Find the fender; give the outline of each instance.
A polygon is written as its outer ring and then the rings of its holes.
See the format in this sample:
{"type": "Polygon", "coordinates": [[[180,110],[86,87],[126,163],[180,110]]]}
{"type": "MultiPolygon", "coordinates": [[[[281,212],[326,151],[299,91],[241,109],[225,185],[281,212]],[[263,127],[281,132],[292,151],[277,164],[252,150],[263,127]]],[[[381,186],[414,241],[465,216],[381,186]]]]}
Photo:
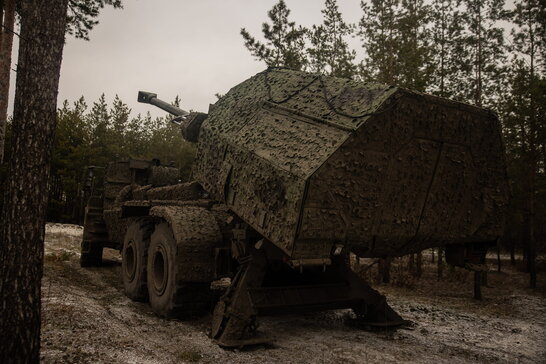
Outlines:
{"type": "Polygon", "coordinates": [[[222,244],[223,241],[221,231],[212,213],[205,208],[193,206],[155,206],[150,209],[150,215],[165,220],[170,226],[177,245],[177,268],[179,273],[178,277],[182,277],[185,282],[210,282],[214,280],[214,249],[222,244]]]}

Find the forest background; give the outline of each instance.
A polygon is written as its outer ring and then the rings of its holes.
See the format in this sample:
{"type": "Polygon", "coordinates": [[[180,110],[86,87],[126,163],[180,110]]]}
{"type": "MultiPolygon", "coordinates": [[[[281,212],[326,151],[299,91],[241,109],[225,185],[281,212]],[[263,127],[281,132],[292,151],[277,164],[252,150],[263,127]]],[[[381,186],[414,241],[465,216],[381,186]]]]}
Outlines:
{"type": "MultiPolygon", "coordinates": [[[[545,0],[515,1],[508,7],[503,0],[374,0],[361,2],[361,18],[357,25],[345,22],[335,0],[326,0],[323,9],[323,23],[304,28],[290,19],[290,10],[282,0],[268,12],[269,21],[263,24],[261,37],[254,36],[243,28],[241,32],[245,46],[257,60],[269,66],[281,66],[335,76],[395,85],[489,108],[497,112],[502,123],[512,195],[502,247],[511,253],[522,252],[525,258],[546,252],[546,113],[546,4],[545,0]],[[348,40],[352,37],[359,39],[362,50],[351,49],[348,40]]],[[[82,191],[86,166],[104,166],[110,161],[128,157],[147,159],[158,158],[164,163],[173,162],[181,171],[181,179],[188,180],[195,151],[194,145],[183,140],[177,127],[169,122],[170,116],[154,118],[149,114],[132,116],[128,106],[117,96],[109,103],[104,96],[89,104],[83,97],[73,102],[65,101],[59,110],[51,173],[48,212],[48,221],[81,223],[84,203],[82,191]]],[[[8,153],[0,167],[0,185],[5,181],[8,153]]],[[[10,126],[8,121],[5,152],[9,152],[10,126]]],[[[173,103],[180,104],[178,97],[173,103]]]]}

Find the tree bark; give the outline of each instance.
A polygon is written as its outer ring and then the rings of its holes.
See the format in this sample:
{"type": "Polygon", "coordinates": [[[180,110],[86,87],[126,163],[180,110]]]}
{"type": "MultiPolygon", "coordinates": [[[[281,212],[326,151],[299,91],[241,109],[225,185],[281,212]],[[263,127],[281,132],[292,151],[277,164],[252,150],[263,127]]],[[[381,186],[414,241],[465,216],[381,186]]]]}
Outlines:
{"type": "Polygon", "coordinates": [[[388,258],[380,259],[379,266],[380,277],[382,282],[385,283],[390,283],[390,273],[392,258],[390,257],[386,257],[388,258]]]}
{"type": "Polygon", "coordinates": [[[5,133],[7,118],[7,111],[9,96],[9,90],[11,67],[11,59],[13,40],[13,35],[15,15],[15,0],[2,0],[2,4],[5,11],[4,20],[2,26],[2,31],[0,37],[1,41],[0,42],[0,163],[2,163],[4,157],[5,133]]]}
{"type": "Polygon", "coordinates": [[[0,0],[0,49],[2,49],[2,36],[3,30],[4,10],[4,0],[0,0]]]}
{"type": "Polygon", "coordinates": [[[0,363],[39,363],[40,342],[41,280],[43,269],[43,247],[50,159],[56,120],[56,104],[66,22],[67,0],[19,0],[18,7],[21,18],[21,30],[15,98],[12,141],[10,147],[11,157],[9,163],[1,220],[0,235],[0,316],[0,363]]]}

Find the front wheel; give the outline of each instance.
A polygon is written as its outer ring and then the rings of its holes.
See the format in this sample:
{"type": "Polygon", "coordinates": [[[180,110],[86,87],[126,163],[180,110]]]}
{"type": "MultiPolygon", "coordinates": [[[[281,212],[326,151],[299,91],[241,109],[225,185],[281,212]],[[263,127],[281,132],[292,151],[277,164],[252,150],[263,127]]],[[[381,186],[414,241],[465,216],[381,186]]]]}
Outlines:
{"type": "Polygon", "coordinates": [[[179,272],[178,268],[177,245],[170,226],[165,222],[160,222],[156,227],[150,238],[150,246],[148,252],[148,258],[147,283],[149,300],[153,311],[160,316],[168,318],[175,317],[190,316],[199,313],[210,307],[209,284],[205,283],[200,283],[186,282],[179,272]]]}
{"type": "Polygon", "coordinates": [[[154,312],[159,315],[165,317],[169,317],[173,316],[175,310],[176,284],[176,271],[175,267],[176,255],[176,244],[170,228],[167,223],[164,222],[157,225],[151,237],[148,259],[147,281],[150,303],[154,312]]]}
{"type": "Polygon", "coordinates": [[[140,219],[131,223],[125,235],[122,253],[122,276],[125,294],[131,299],[137,301],[145,301],[148,295],[146,284],[147,280],[146,274],[147,268],[147,258],[150,241],[150,235],[152,227],[151,222],[140,219]]]}

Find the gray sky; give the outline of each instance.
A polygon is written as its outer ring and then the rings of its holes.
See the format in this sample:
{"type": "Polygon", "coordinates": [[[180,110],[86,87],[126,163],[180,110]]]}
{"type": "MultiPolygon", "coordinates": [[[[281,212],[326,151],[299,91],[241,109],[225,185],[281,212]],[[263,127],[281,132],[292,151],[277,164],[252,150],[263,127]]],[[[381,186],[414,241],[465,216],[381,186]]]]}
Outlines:
{"type": "MultiPolygon", "coordinates": [[[[255,60],[244,46],[239,31],[243,26],[253,35],[261,39],[261,24],[267,20],[267,12],[278,0],[124,0],[124,10],[115,10],[110,7],[104,8],[99,18],[100,23],[90,34],[90,42],[68,37],[64,52],[58,102],[60,106],[66,98],[71,103],[83,95],[89,106],[104,92],[109,104],[117,94],[132,109],[133,114],[151,112],[154,117],[165,113],[152,106],[136,103],[137,90],[156,92],[161,99],[172,102],[177,94],[181,97],[183,109],[207,112],[209,103],[216,102],[215,93],[225,93],[232,87],[265,68],[264,64],[255,60]]],[[[300,25],[307,26],[321,23],[324,0],[284,0],[291,11],[290,19],[300,25]]],[[[361,18],[360,0],[337,0],[345,21],[355,23],[361,18]]],[[[358,39],[350,39],[350,45],[359,52],[362,48],[358,39]]],[[[9,114],[12,110],[15,76],[13,72],[9,114]]]]}
{"type": "MultiPolygon", "coordinates": [[[[136,98],[138,90],[156,92],[160,98],[171,102],[177,94],[181,97],[183,109],[207,112],[208,104],[216,101],[215,93],[225,93],[232,87],[265,68],[264,64],[255,60],[244,47],[242,38],[239,33],[241,27],[247,28],[253,35],[261,37],[261,24],[267,20],[267,12],[278,0],[124,0],[124,10],[104,9],[99,18],[100,23],[90,34],[90,42],[69,37],[65,46],[59,90],[59,106],[66,99],[71,102],[83,95],[89,106],[104,92],[109,104],[116,94],[133,109],[133,114],[151,112],[154,116],[165,115],[153,106],[138,104],[136,98]]],[[[324,0],[286,0],[291,19],[304,26],[321,23],[324,0]]],[[[346,21],[355,23],[361,15],[359,0],[338,0],[339,5],[346,21]]],[[[12,72],[12,82],[16,78],[12,72]]],[[[355,47],[359,44],[355,38],[355,47]]]]}

